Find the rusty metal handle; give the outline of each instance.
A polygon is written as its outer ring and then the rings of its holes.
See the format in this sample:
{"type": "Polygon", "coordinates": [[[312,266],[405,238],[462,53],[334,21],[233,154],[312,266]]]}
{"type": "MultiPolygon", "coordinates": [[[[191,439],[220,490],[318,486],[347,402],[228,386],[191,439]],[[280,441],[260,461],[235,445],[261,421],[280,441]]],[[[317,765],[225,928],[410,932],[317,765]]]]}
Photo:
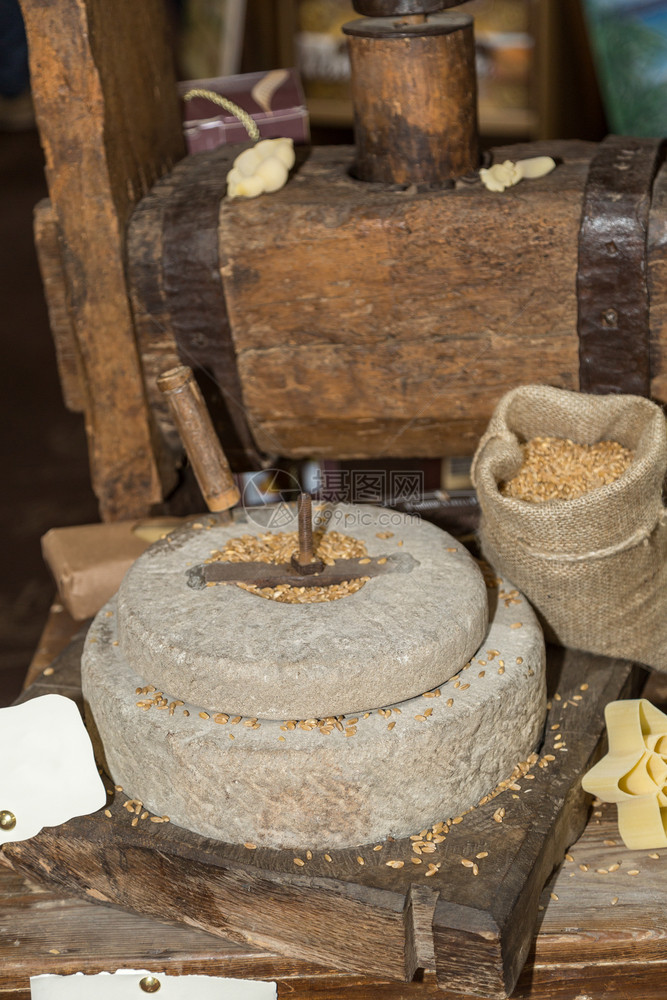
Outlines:
{"type": "Polygon", "coordinates": [[[158,388],[166,396],[171,414],[178,430],[198,483],[210,511],[215,512],[227,510],[239,501],[240,495],[235,483],[226,457],[214,429],[205,403],[191,369],[186,366],[180,366],[163,373],[157,380],[158,388]]]}

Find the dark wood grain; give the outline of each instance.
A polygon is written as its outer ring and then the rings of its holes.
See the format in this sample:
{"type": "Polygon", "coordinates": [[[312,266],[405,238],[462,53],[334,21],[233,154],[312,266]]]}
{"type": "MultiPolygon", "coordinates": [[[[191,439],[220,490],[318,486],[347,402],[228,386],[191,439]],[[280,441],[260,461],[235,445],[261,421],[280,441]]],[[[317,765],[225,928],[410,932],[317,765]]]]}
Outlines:
{"type": "Polygon", "coordinates": [[[220,215],[220,264],[248,415],[258,446],[292,456],[359,457],[370,455],[404,456],[472,453],[500,395],[519,382],[548,382],[570,390],[578,388],[575,279],[582,196],[588,168],[585,146],[543,143],[538,150],[559,156],[561,167],[546,179],[518,185],[499,197],[474,184],[436,193],[398,192],[350,179],[351,149],[317,149],[290,184],[269,199],[223,202],[220,215]]]}
{"type": "Polygon", "coordinates": [[[194,369],[224,448],[235,468],[260,468],[261,461],[248,427],[218,262],[218,219],[220,202],[226,192],[226,177],[239,147],[224,147],[184,160],[166,177],[158,181],[133,213],[128,232],[128,275],[139,346],[143,362],[147,396],[173,453],[178,456],[180,444],[164,401],[155,385],[160,374],[180,361],[194,369]]]}
{"type": "Polygon", "coordinates": [[[200,369],[207,400],[220,414],[221,431],[225,448],[231,447],[244,468],[261,468],[261,459],[256,450],[247,422],[218,262],[218,227],[219,205],[226,192],[226,177],[239,148],[225,147],[215,158],[216,169],[213,173],[207,161],[198,155],[188,172],[178,173],[180,183],[174,184],[165,210],[162,243],[163,288],[174,335],[183,363],[200,369]]]}
{"type": "Polygon", "coordinates": [[[54,209],[49,199],[42,199],[34,208],[34,240],[49,317],[49,325],[55,348],[58,371],[64,402],[68,409],[74,412],[84,412],[86,403],[81,361],[76,338],[73,319],[67,299],[65,271],[63,259],[62,235],[54,209]]]}
{"type": "Polygon", "coordinates": [[[661,169],[654,182],[647,240],[648,272],[647,276],[650,307],[650,350],[651,396],[664,404],[667,400],[667,170],[661,169]]]}
{"type": "MultiPolygon", "coordinates": [[[[357,183],[349,177],[352,149],[316,149],[281,193],[251,201],[224,201],[224,177],[235,150],[227,148],[184,160],[142,200],[130,223],[128,263],[134,319],[150,408],[177,462],[181,447],[154,383],[158,373],[181,359],[194,364],[217,430],[235,468],[262,465],[262,454],[295,457],[435,456],[472,453],[498,398],[519,381],[547,383],[570,389],[579,388],[576,280],[582,203],[594,143],[529,143],[493,151],[495,160],[551,153],[559,162],[558,170],[544,181],[526,182],[498,197],[473,184],[442,192],[391,191],[380,185],[357,183]]],[[[658,401],[667,401],[667,382],[660,370],[667,331],[660,274],[666,205],[658,199],[651,209],[648,265],[651,285],[651,387],[658,401]]]]}
{"type": "MultiPolygon", "coordinates": [[[[167,923],[61,894],[56,887],[32,883],[0,865],[0,996],[9,1000],[29,1000],[28,979],[31,974],[114,971],[124,967],[146,967],[176,975],[201,974],[278,980],[278,997],[315,997],[319,1000],[407,1000],[465,1000],[462,996],[424,982],[399,983],[341,972],[237,943],[186,926],[167,923]]],[[[543,891],[540,901],[540,924],[524,970],[512,996],[514,1000],[572,1000],[580,995],[615,1000],[661,1000],[664,996],[667,890],[667,867],[663,858],[651,858],[647,851],[627,851],[619,842],[614,806],[602,806],[594,811],[582,836],[570,849],[571,860],[564,860],[543,891]],[[597,872],[618,862],[619,871],[605,875],[597,872]],[[640,870],[637,877],[627,876],[628,870],[640,870]]]]}
{"type": "MultiPolygon", "coordinates": [[[[153,372],[162,352],[174,357],[176,325],[187,329],[186,313],[200,332],[201,352],[196,364],[223,388],[217,369],[238,381],[229,399],[248,424],[261,451],[293,457],[348,457],[471,454],[499,396],[519,381],[547,383],[570,389],[579,388],[576,281],[581,214],[589,164],[597,145],[575,141],[525,144],[494,149],[494,160],[552,154],[560,165],[545,181],[527,182],[496,196],[474,184],[439,193],[399,192],[353,181],[348,175],[353,149],[315,149],[284,190],[264,200],[221,202],[217,253],[211,246],[210,204],[204,214],[200,190],[218,204],[229,152],[215,151],[195,164],[186,160],[143,201],[133,220],[130,263],[145,371],[153,372]],[[195,240],[199,218],[205,220],[205,237],[195,240]],[[174,231],[162,265],[166,230],[174,231]],[[219,282],[218,265],[222,270],[224,296],[219,282]]],[[[666,206],[658,198],[649,213],[653,238],[646,262],[651,273],[652,387],[656,399],[667,400],[660,368],[667,331],[661,276],[666,206]]],[[[213,414],[219,432],[230,418],[213,414]]]]}
{"type": "Polygon", "coordinates": [[[576,142],[518,146],[516,156],[552,152],[564,165],[545,185],[535,181],[499,198],[474,185],[432,195],[391,191],[349,179],[353,149],[316,149],[285,190],[262,200],[219,203],[232,150],[221,149],[182,161],[140,204],[130,224],[128,265],[135,318],[151,407],[176,452],[178,448],[172,425],[153,385],[158,374],[185,353],[199,371],[200,382],[231,462],[249,451],[248,441],[234,452],[226,428],[235,414],[249,424],[263,452],[296,457],[471,454],[498,397],[520,377],[576,389],[578,377],[575,298],[576,244],[587,165],[595,145],[576,142]],[[175,341],[189,329],[192,343],[179,349],[175,341]],[[216,249],[212,206],[221,213],[216,249]],[[228,401],[227,415],[219,408],[222,394],[228,401]]]}
{"type": "MultiPolygon", "coordinates": [[[[501,998],[512,989],[533,939],[541,887],[585,823],[588,801],[579,787],[579,776],[593,761],[601,739],[603,705],[626,691],[632,675],[631,664],[572,652],[554,651],[550,658],[551,683],[560,697],[552,702],[542,754],[555,757],[526,778],[464,816],[433,853],[414,866],[411,841],[390,842],[331,853],[329,862],[323,853],[282,852],[209,841],[167,824],[145,822],[133,827],[121,793],[110,795],[110,819],[101,812],[43,832],[30,841],[6,846],[3,853],[19,871],[73,893],[163,919],[184,921],[208,931],[288,956],[350,972],[400,980],[434,973],[441,988],[501,998]],[[476,877],[460,861],[487,852],[476,877]],[[432,859],[443,866],[435,877],[424,878],[425,864],[432,859]],[[565,750],[554,749],[555,732],[562,734],[565,750]],[[389,859],[406,862],[401,870],[386,866],[389,859]],[[494,813],[501,806],[506,810],[501,824],[494,820],[494,813]],[[589,687],[574,699],[584,676],[589,687]],[[305,858],[304,866],[295,867],[294,856],[305,858]]],[[[54,690],[80,700],[78,669],[81,641],[67,648],[50,677],[42,676],[24,695],[25,699],[54,690]]]]}

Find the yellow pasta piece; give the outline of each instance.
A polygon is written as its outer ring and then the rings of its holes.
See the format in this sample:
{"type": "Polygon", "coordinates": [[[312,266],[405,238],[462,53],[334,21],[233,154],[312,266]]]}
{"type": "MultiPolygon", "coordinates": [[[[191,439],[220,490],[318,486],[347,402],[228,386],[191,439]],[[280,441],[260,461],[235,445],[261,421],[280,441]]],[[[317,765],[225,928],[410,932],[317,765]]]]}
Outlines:
{"type": "Polygon", "coordinates": [[[667,716],[645,699],[612,702],[604,709],[610,750],[582,779],[583,788],[606,802],[617,803],[619,832],[624,843],[630,849],[653,849],[667,846],[667,716]]]}

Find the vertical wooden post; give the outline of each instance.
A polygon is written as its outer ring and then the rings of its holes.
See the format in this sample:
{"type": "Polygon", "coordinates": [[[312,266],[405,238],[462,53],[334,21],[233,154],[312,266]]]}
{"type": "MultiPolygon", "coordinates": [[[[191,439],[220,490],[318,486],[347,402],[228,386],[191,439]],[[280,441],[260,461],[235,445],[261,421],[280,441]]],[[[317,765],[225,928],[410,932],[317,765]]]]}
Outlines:
{"type": "Polygon", "coordinates": [[[165,3],[154,0],[21,0],[29,42],[33,96],[44,153],[50,196],[62,237],[66,288],[82,368],[92,481],[104,520],[145,515],[162,497],[166,465],[161,469],[160,452],[146,400],[125,275],[125,231],[132,209],[153,182],[185,154],[165,3]]]}
{"type": "Polygon", "coordinates": [[[444,185],[478,167],[477,95],[472,17],[461,14],[434,14],[420,20],[409,17],[377,17],[348,22],[343,29],[348,36],[352,73],[352,91],[357,152],[353,173],[361,180],[395,184],[444,185]]]}

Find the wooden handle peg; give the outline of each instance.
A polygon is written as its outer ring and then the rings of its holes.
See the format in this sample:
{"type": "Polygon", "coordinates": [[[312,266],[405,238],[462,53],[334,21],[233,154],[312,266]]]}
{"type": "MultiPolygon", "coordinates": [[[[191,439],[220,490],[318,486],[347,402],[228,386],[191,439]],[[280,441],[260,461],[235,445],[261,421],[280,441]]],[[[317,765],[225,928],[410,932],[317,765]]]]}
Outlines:
{"type": "Polygon", "coordinates": [[[191,369],[186,366],[180,366],[163,373],[157,380],[158,387],[167,397],[169,407],[204,498],[210,511],[215,512],[227,510],[239,501],[240,495],[235,483],[226,457],[218,439],[205,403],[191,369]]]}

